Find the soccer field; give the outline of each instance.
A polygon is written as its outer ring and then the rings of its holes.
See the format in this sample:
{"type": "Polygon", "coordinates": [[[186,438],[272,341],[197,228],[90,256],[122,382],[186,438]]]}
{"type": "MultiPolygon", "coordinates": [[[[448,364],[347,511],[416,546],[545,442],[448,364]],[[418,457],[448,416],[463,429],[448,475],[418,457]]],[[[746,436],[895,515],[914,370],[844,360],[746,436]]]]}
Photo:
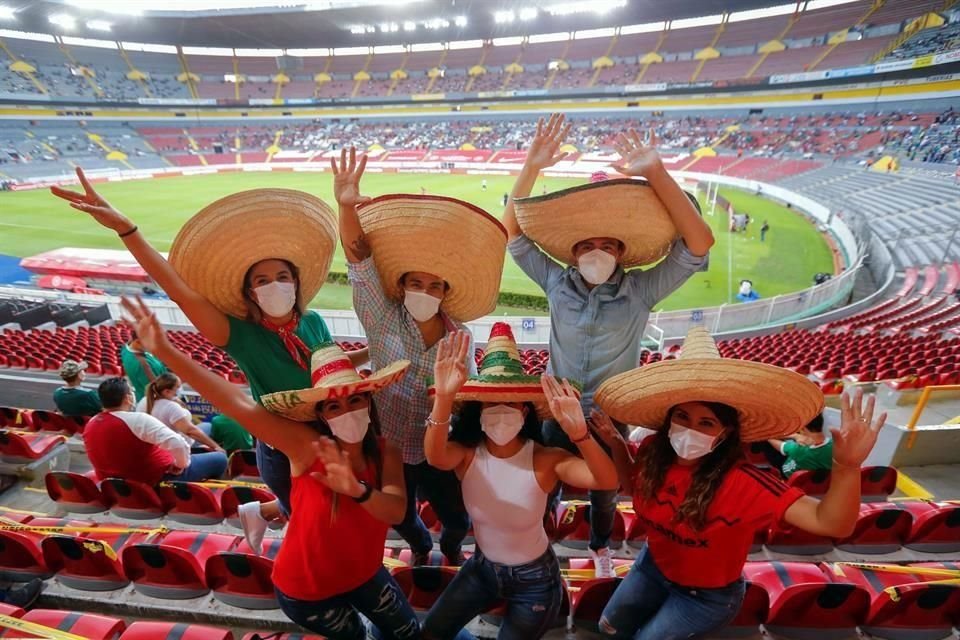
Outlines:
{"type": "MultiPolygon", "coordinates": [[[[707,273],[697,273],[661,305],[664,310],[713,306],[733,301],[729,296],[730,282],[735,296],[739,279],[750,278],[759,294],[765,298],[809,287],[816,272],[833,272],[833,259],[828,245],[811,222],[791,210],[748,193],[721,189],[721,194],[754,220],[747,233],[729,234],[726,211],[706,216],[717,237],[707,273]],[[772,227],[764,243],[759,241],[759,226],[766,219],[772,227]]],[[[332,179],[330,173],[258,173],[250,172],[106,183],[97,187],[112,204],[133,219],[155,246],[166,252],[184,221],[214,199],[242,190],[258,187],[279,187],[305,190],[333,204],[332,179]]],[[[108,248],[123,249],[122,244],[112,233],[43,190],[0,193],[0,254],[22,257],[61,247],[108,248]]],[[[456,197],[473,203],[500,217],[502,196],[512,188],[512,176],[488,176],[486,191],[482,191],[480,176],[385,174],[370,173],[364,177],[363,193],[373,196],[390,193],[419,193],[422,186],[430,193],[456,197]]],[[[501,290],[541,295],[539,288],[524,275],[508,256],[505,263],[501,290]]],[[[311,305],[319,308],[348,309],[352,305],[348,286],[327,284],[311,305]]],[[[540,179],[533,192],[540,195],[545,184],[549,192],[582,183],[576,179],[540,179]]],[[[338,249],[332,269],[340,271],[346,270],[342,250],[338,249]]],[[[503,307],[497,313],[532,315],[530,311],[503,307]]]]}

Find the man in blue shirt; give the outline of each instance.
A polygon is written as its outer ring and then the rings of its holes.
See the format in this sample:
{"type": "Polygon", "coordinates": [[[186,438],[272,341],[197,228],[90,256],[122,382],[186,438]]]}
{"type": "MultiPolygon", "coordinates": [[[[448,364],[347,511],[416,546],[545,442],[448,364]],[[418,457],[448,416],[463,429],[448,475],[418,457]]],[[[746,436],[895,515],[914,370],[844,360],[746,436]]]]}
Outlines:
{"type": "MultiPolygon", "coordinates": [[[[660,200],[679,236],[672,245],[667,256],[652,269],[625,271],[625,267],[651,263],[636,260],[637,246],[648,243],[652,228],[641,212],[631,218],[626,211],[608,210],[603,187],[595,188],[595,199],[581,215],[588,220],[557,245],[556,237],[562,235],[563,228],[552,228],[550,245],[562,247],[550,255],[568,265],[561,265],[544,251],[545,239],[524,236],[512,201],[529,196],[540,172],[565,158],[567,153],[557,153],[571,127],[560,114],[553,114],[546,124],[541,120],[503,216],[509,239],[508,249],[519,267],[545,291],[551,308],[550,371],[553,375],[583,383],[582,406],[588,416],[593,408],[593,396],[600,383],[614,375],[634,369],[639,365],[641,338],[651,309],[703,266],[715,238],[690,199],[667,172],[655,147],[655,135],[645,145],[635,130],[618,136],[615,146],[622,159],[615,167],[622,175],[645,178],[648,186],[629,184],[640,196],[660,200]],[[607,230],[602,238],[585,235],[584,228],[607,230]]],[[[608,547],[616,508],[617,491],[591,491],[591,539],[589,544],[597,577],[612,577],[612,556],[608,547]]],[[[544,423],[545,444],[572,449],[572,445],[554,421],[544,423]]],[[[612,184],[622,191],[623,183],[612,184]]]]}

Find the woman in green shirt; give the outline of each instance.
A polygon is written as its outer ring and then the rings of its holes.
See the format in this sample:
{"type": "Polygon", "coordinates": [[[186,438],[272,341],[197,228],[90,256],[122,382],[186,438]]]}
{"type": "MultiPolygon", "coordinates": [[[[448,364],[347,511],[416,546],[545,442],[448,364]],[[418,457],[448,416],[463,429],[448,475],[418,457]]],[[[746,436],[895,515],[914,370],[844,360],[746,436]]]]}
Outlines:
{"type": "MultiPolygon", "coordinates": [[[[247,377],[254,400],[272,392],[311,387],[309,360],[316,346],[333,340],[321,316],[305,308],[325,281],[337,239],[337,215],[321,200],[304,192],[282,189],[257,189],[233,194],[208,205],[182,227],[171,248],[169,263],[140,233],[137,225],[107,202],[92,186],[79,167],[76,172],[84,193],[53,187],[50,192],[118,234],[137,262],[179,307],[204,337],[230,354],[247,377]]],[[[264,481],[277,497],[284,513],[289,516],[290,471],[287,456],[262,443],[257,443],[258,465],[264,481]]],[[[367,359],[365,350],[350,353],[355,365],[367,359]]]]}

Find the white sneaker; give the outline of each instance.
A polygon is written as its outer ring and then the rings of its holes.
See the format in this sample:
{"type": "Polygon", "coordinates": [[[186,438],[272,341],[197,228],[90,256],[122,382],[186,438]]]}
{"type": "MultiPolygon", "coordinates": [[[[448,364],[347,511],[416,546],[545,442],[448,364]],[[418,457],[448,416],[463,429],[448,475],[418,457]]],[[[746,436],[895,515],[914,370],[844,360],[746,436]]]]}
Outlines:
{"type": "Polygon", "coordinates": [[[238,509],[238,514],[245,540],[254,552],[258,555],[262,555],[262,542],[269,523],[262,517],[259,502],[254,501],[242,504],[238,509]]]}
{"type": "Polygon", "coordinates": [[[615,577],[613,566],[613,556],[609,547],[605,547],[598,550],[594,550],[590,549],[590,554],[594,563],[595,578],[610,578],[615,577]]]}

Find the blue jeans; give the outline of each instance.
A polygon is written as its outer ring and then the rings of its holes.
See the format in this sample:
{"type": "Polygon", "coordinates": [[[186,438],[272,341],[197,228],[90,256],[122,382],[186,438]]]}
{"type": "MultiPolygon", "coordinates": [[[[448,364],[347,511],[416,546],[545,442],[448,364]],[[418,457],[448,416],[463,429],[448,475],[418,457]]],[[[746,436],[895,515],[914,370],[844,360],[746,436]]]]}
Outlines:
{"type": "Polygon", "coordinates": [[[454,472],[438,470],[425,462],[415,465],[403,464],[407,502],[404,520],[394,528],[409,545],[415,553],[427,553],[434,547],[430,533],[419,516],[417,509],[417,498],[428,500],[443,526],[439,542],[442,553],[450,558],[458,556],[463,541],[470,527],[470,521],[463,502],[461,486],[454,472]]]}
{"type": "Polygon", "coordinates": [[[223,452],[194,453],[190,457],[190,464],[180,475],[167,475],[164,479],[186,482],[198,482],[209,479],[221,478],[225,472],[228,464],[227,457],[223,452]]]}
{"type": "Polygon", "coordinates": [[[498,640],[538,640],[555,621],[562,602],[562,586],[559,564],[551,546],[540,558],[529,563],[513,566],[492,562],[479,550],[467,560],[430,610],[424,622],[423,635],[429,640],[449,640],[458,636],[460,640],[469,635],[460,632],[475,616],[488,610],[502,600],[506,601],[506,611],[497,636],[498,640]]]}
{"type": "Polygon", "coordinates": [[[667,580],[656,566],[645,545],[633,565],[606,605],[601,616],[599,628],[603,635],[616,640],[675,640],[697,638],[726,626],[737,614],[744,598],[745,584],[742,578],[725,587],[704,589],[685,587],[667,580]]]}
{"type": "MultiPolygon", "coordinates": [[[[618,490],[589,490],[590,512],[590,534],[589,549],[596,550],[609,546],[609,542],[613,529],[618,496],[618,490]]],[[[543,422],[542,433],[545,446],[562,448],[578,456],[579,451],[555,420],[549,419],[543,422]]],[[[548,506],[555,514],[562,494],[558,484],[558,489],[550,494],[548,506]]],[[[605,445],[601,444],[602,448],[609,453],[605,445]]],[[[616,425],[620,430],[625,431],[621,426],[616,425]]]]}
{"type": "Polygon", "coordinates": [[[361,615],[371,622],[374,637],[386,640],[411,640],[420,636],[419,623],[411,606],[395,581],[382,566],[371,579],[351,591],[318,601],[306,601],[290,598],[275,588],[278,601],[282,610],[292,621],[310,631],[321,634],[330,640],[364,640],[367,631],[361,615]]]}
{"type": "Polygon", "coordinates": [[[290,504],[291,480],[291,475],[289,459],[280,451],[270,447],[258,440],[256,446],[256,456],[257,464],[262,480],[276,497],[279,503],[280,509],[284,516],[289,517],[291,512],[290,504]]]}

